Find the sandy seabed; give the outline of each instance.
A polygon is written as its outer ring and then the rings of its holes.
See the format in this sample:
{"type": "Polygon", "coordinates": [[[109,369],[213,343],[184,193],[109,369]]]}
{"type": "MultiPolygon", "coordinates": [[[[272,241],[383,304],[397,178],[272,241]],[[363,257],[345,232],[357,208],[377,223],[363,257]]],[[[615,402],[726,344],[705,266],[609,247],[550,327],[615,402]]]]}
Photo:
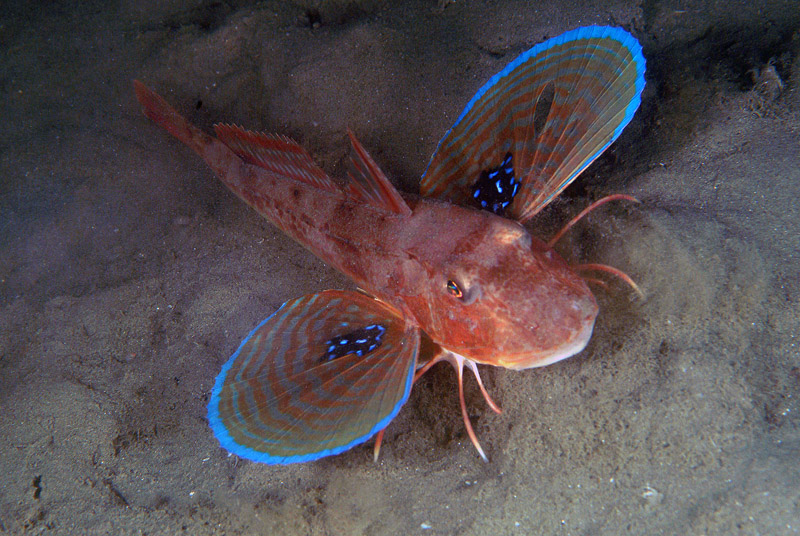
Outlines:
{"type": "Polygon", "coordinates": [[[616,2],[420,1],[170,2],[7,2],[0,17],[0,354],[0,534],[272,534],[303,535],[464,534],[797,534],[800,530],[800,122],[800,11],[794,1],[616,2]],[[549,367],[521,372],[485,368],[486,385],[505,411],[497,416],[485,406],[473,381],[467,380],[467,403],[490,462],[481,462],[464,433],[451,369],[441,364],[416,385],[409,401],[387,430],[380,461],[373,464],[370,443],[315,463],[275,467],[243,461],[220,449],[207,425],[205,407],[215,375],[245,335],[284,301],[310,292],[352,286],[229,194],[197,157],[146,119],[132,95],[131,79],[145,80],[204,129],[220,121],[291,135],[333,176],[343,177],[350,126],[400,189],[413,191],[438,140],[478,88],[518,54],[544,39],[585,24],[622,25],[641,40],[649,66],[643,105],[619,141],[530,226],[545,238],[592,200],[614,192],[636,195],[641,205],[609,204],[583,221],[559,246],[570,262],[606,262],[626,271],[644,288],[643,300],[614,280],[596,292],[601,309],[594,336],[582,354],[549,367]]]}

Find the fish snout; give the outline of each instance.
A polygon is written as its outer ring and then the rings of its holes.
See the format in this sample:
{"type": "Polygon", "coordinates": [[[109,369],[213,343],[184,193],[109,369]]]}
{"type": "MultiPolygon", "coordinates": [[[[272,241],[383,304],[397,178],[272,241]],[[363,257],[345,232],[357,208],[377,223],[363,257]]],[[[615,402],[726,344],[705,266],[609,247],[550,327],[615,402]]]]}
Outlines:
{"type": "Polygon", "coordinates": [[[558,293],[549,292],[531,299],[528,303],[528,310],[517,316],[516,321],[515,348],[499,359],[499,365],[513,369],[522,369],[545,366],[559,361],[576,354],[584,349],[591,337],[599,309],[594,296],[582,280],[578,284],[559,289],[558,293]]]}

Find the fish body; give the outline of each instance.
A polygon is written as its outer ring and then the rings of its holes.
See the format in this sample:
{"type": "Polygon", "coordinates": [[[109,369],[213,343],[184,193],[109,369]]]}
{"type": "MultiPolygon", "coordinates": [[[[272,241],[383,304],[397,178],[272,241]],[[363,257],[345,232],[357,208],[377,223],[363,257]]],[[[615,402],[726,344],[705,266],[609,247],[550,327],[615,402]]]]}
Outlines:
{"type": "Polygon", "coordinates": [[[489,213],[416,196],[402,196],[410,213],[392,213],[352,197],[268,176],[259,168],[249,165],[243,169],[235,165],[223,180],[257,211],[329,265],[351,278],[360,289],[401,311],[414,324],[420,327],[435,343],[479,363],[525,369],[551,360],[554,353],[565,358],[586,346],[598,307],[584,280],[567,265],[556,252],[534,237],[519,223],[489,213]],[[447,289],[447,280],[456,281],[466,296],[456,300],[447,289]],[[244,173],[250,179],[242,181],[230,176],[244,173]],[[243,185],[234,189],[233,181],[243,185]]]}
{"type": "Polygon", "coordinates": [[[318,257],[352,279],[361,292],[327,291],[288,302],[247,337],[219,374],[208,409],[213,430],[224,447],[240,456],[269,463],[301,462],[340,452],[382,431],[407,399],[417,369],[445,359],[457,366],[463,415],[472,441],[485,459],[462,405],[461,370],[466,363],[477,374],[476,363],[521,369],[549,364],[581,351],[589,340],[599,308],[585,281],[546,243],[532,236],[521,224],[551,200],[616,137],[635,111],[643,83],[644,62],[637,42],[623,30],[593,26],[576,30],[533,48],[488,82],[441,141],[422,182],[422,196],[398,193],[352,133],[353,156],[349,180],[344,187],[329,177],[298,144],[282,136],[249,132],[231,125],[216,125],[216,138],[191,125],[160,97],[137,81],[134,88],[147,116],[195,150],[236,195],[318,257]],[[596,70],[615,60],[598,89],[591,83],[599,77],[585,57],[600,56],[596,70]],[[574,97],[560,82],[574,84],[585,95],[574,97]],[[622,95],[608,100],[603,94],[613,91],[622,95]],[[560,61],[555,75],[547,70],[560,61]],[[578,112],[563,110],[571,104],[578,112]]]}

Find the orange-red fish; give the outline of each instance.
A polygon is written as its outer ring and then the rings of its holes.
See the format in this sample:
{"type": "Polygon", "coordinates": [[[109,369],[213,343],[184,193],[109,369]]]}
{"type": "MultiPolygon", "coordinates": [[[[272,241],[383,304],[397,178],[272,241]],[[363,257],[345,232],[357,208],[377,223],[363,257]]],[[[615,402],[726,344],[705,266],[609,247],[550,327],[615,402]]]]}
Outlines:
{"type": "Polygon", "coordinates": [[[599,308],[584,279],[555,252],[552,245],[535,238],[521,225],[551,201],[617,137],[636,111],[644,84],[644,62],[638,42],[624,30],[607,27],[583,27],[546,41],[525,52],[483,86],[441,141],[423,177],[420,196],[398,192],[350,131],[353,157],[346,187],[331,179],[298,144],[283,136],[250,132],[232,125],[216,125],[214,138],[190,124],[159,96],[137,81],[134,88],[146,115],[197,152],[235,194],[314,254],[352,279],[361,291],[326,291],[287,302],[248,336],[218,375],[209,406],[209,423],[223,447],[244,458],[267,463],[303,462],[338,453],[381,433],[407,399],[416,375],[440,360],[450,361],[457,369],[462,413],[470,438],[485,460],[464,407],[462,375],[465,364],[473,371],[488,402],[499,412],[481,385],[477,363],[520,369],[548,365],[583,350],[590,337],[599,308]]]}

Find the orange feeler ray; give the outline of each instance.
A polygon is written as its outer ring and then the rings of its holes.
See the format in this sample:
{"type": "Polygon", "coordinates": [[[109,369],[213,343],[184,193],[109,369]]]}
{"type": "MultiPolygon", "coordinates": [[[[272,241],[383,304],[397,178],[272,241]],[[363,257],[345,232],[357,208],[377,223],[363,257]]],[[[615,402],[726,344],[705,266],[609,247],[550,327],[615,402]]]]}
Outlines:
{"type": "Polygon", "coordinates": [[[624,194],[614,194],[602,198],[592,203],[571,220],[548,241],[547,245],[551,248],[560,240],[567,231],[590,212],[608,202],[619,200],[625,200],[640,203],[638,199],[632,196],[624,194]]]}
{"type": "MultiPolygon", "coordinates": [[[[472,426],[466,407],[463,386],[463,370],[465,364],[473,372],[481,392],[490,408],[499,414],[503,411],[488,393],[483,383],[476,363],[460,355],[449,352],[441,352],[418,370],[414,378],[414,383],[435,364],[441,361],[447,361],[455,368],[458,380],[459,394],[459,400],[462,416],[469,438],[483,460],[489,462],[479,442],[472,426]]],[[[385,429],[376,435],[373,451],[373,459],[377,463],[385,429]]]]}
{"type": "Polygon", "coordinates": [[[608,265],[593,263],[584,264],[573,266],[576,271],[593,270],[607,272],[623,280],[627,284],[642,298],[644,298],[644,294],[636,283],[625,273],[618,269],[608,265]]]}

